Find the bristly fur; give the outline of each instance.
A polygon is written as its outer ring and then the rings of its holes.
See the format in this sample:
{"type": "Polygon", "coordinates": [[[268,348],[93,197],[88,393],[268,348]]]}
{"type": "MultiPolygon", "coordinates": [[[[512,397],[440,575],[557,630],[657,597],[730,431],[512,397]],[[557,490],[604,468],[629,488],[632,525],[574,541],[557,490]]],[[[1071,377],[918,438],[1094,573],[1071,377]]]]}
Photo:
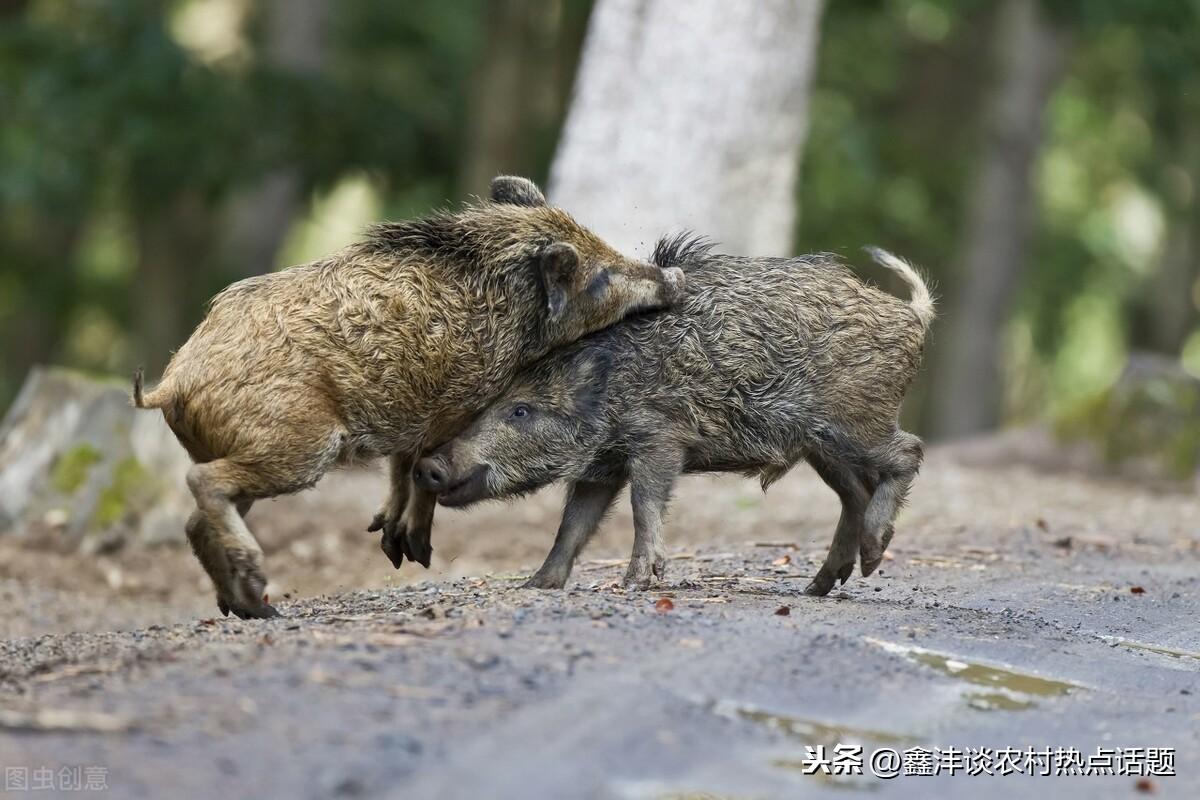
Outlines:
{"type": "Polygon", "coordinates": [[[192,336],[174,355],[154,390],[146,391],[140,370],[133,380],[133,401],[138,407],[161,409],[170,428],[196,462],[187,477],[199,507],[188,526],[189,543],[215,584],[220,610],[257,618],[274,613],[263,598],[262,552],[239,515],[255,500],[311,487],[331,467],[368,455],[391,455],[391,495],[370,529],[383,531],[381,546],[398,567],[405,556],[429,566],[433,497],[408,491],[411,464],[422,451],[464,429],[474,413],[501,392],[517,370],[553,350],[638,311],[661,308],[683,299],[680,276],[622,256],[562,211],[539,202],[542,193],[528,180],[504,176],[492,182],[492,200],[436,213],[422,220],[378,225],[361,241],[317,262],[242,280],[220,292],[192,336]],[[607,275],[601,287],[592,280],[601,270],[607,275]]]}
{"type": "Polygon", "coordinates": [[[857,555],[865,577],[878,567],[894,530],[894,520],[924,455],[921,440],[898,427],[901,404],[920,363],[933,308],[929,292],[916,269],[892,255],[873,249],[874,257],[905,280],[911,292],[907,301],[866,283],[831,255],[751,258],[709,253],[710,242],[687,233],[661,239],[653,253],[655,263],[687,271],[688,297],[670,312],[636,316],[560,349],[518,374],[506,393],[478,416],[469,430],[428,456],[450,486],[486,464],[490,498],[563,479],[572,483],[555,547],[529,585],[562,588],[582,547],[595,530],[602,510],[628,483],[634,508],[635,544],[625,585],[649,586],[652,574],[661,574],[662,521],[676,479],[688,472],[732,472],[758,476],[764,489],[801,461],[808,461],[844,503],[827,559],[806,591],[823,596],[851,574],[857,555]],[[516,404],[526,405],[528,421],[513,425],[508,416],[516,404]]]}
{"type": "Polygon", "coordinates": [[[684,230],[673,235],[665,235],[656,242],[650,261],[661,268],[680,267],[686,271],[689,265],[707,258],[716,243],[704,236],[691,231],[684,230]]]}

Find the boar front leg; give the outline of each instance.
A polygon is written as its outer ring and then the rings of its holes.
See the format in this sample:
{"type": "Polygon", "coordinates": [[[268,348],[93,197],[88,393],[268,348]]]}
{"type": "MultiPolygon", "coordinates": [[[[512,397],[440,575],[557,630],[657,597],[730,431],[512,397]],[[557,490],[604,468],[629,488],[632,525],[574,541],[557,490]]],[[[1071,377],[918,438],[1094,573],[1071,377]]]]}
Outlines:
{"type": "Polygon", "coordinates": [[[682,470],[683,456],[667,448],[651,446],[651,454],[636,456],[630,466],[631,497],[634,520],[635,536],[632,555],[623,583],[626,588],[647,589],[653,577],[665,578],[666,558],[662,529],[667,507],[675,480],[682,470]]]}
{"type": "Polygon", "coordinates": [[[804,590],[806,594],[817,596],[827,596],[839,579],[843,585],[853,572],[865,526],[865,516],[871,495],[855,470],[843,462],[824,454],[811,454],[808,458],[810,464],[826,484],[837,493],[842,503],[842,512],[829,550],[824,563],[816,575],[804,590]]]}
{"type": "Polygon", "coordinates": [[[389,458],[389,495],[384,505],[374,518],[368,528],[368,532],[382,531],[380,546],[396,569],[400,568],[407,553],[403,524],[403,516],[409,501],[412,483],[411,472],[415,457],[410,453],[394,453],[389,458]]]}
{"type": "Polygon", "coordinates": [[[564,587],[571,573],[575,560],[598,528],[609,508],[624,484],[624,480],[611,482],[594,482],[582,481],[570,484],[562,518],[554,544],[546,560],[533,576],[524,584],[524,588],[559,589],[564,587]]]}
{"type": "Polygon", "coordinates": [[[431,538],[432,523],[436,506],[437,495],[414,486],[410,494],[402,525],[405,554],[413,561],[421,564],[426,568],[430,567],[432,553],[431,538]]]}

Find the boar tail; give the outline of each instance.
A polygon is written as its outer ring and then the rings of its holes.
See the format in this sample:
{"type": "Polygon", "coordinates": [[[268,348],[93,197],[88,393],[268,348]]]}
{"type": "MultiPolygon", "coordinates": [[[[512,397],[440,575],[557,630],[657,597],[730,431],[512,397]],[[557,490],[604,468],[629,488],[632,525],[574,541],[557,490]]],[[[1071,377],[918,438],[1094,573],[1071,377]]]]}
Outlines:
{"type": "Polygon", "coordinates": [[[917,270],[906,261],[878,247],[867,247],[866,250],[877,263],[897,273],[909,287],[911,294],[910,307],[924,328],[928,329],[935,317],[935,302],[925,281],[917,270]]]}
{"type": "Polygon", "coordinates": [[[146,409],[161,408],[169,402],[170,391],[162,384],[148,393],[144,393],[144,371],[140,365],[134,372],[133,376],[132,397],[133,405],[138,408],[146,409]]]}

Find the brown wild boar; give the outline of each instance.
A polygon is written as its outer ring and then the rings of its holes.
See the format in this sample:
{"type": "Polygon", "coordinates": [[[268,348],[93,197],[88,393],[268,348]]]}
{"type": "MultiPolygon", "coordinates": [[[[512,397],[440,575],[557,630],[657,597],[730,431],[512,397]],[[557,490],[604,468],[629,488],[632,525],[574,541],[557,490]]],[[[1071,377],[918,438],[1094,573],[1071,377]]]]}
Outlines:
{"type": "Polygon", "coordinates": [[[550,207],[532,181],[503,176],[492,181],[490,200],[417,220],[377,225],[362,241],[322,261],[240,281],[219,294],[195,332],[171,360],[155,390],[143,393],[140,374],[134,377],[134,403],[139,407],[161,409],[169,426],[195,462],[187,477],[198,507],[186,526],[192,549],[215,584],[219,610],[245,618],[276,615],[266,599],[261,549],[242,519],[255,500],[309,488],[331,467],[364,457],[390,456],[391,494],[370,529],[383,529],[382,546],[397,567],[405,554],[428,565],[434,495],[410,489],[412,463],[425,450],[458,433],[481,408],[502,391],[517,370],[552,350],[640,310],[664,307],[683,297],[684,275],[621,256],[561,210],[550,207]]]}
{"type": "Polygon", "coordinates": [[[922,441],[898,428],[898,413],[906,390],[918,367],[935,307],[923,281],[908,264],[880,250],[871,251],[877,262],[901,275],[913,294],[907,303],[862,282],[828,254],[789,259],[712,255],[703,240],[678,237],[659,242],[653,260],[663,268],[682,267],[687,275],[688,299],[674,309],[634,318],[561,349],[519,374],[510,388],[458,436],[421,460],[414,471],[417,484],[437,493],[443,506],[464,506],[485,499],[517,496],[561,479],[570,483],[561,525],[548,559],[526,585],[558,589],[566,583],[574,562],[624,485],[630,485],[636,537],[624,584],[642,589],[663,573],[666,559],[661,529],[672,486],[681,473],[734,471],[759,478],[764,489],[804,459],[842,499],[842,514],[824,565],[805,591],[820,596],[851,575],[857,554],[865,577],[876,569],[893,534],[893,521],[922,460],[922,441]]]}

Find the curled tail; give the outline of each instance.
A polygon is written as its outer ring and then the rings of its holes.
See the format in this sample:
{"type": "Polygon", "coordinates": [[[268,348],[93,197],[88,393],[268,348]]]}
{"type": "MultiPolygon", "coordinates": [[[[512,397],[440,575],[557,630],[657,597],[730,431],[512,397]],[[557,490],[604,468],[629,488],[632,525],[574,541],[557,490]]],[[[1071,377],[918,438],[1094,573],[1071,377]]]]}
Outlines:
{"type": "Polygon", "coordinates": [[[910,308],[918,318],[924,329],[928,329],[936,316],[934,300],[924,280],[916,269],[906,261],[878,247],[866,247],[866,251],[880,265],[897,273],[909,287],[911,293],[910,308]]]}
{"type": "Polygon", "coordinates": [[[144,393],[144,371],[140,365],[134,372],[133,376],[132,397],[133,405],[138,408],[146,409],[161,408],[169,401],[169,392],[163,384],[148,393],[144,393]]]}

